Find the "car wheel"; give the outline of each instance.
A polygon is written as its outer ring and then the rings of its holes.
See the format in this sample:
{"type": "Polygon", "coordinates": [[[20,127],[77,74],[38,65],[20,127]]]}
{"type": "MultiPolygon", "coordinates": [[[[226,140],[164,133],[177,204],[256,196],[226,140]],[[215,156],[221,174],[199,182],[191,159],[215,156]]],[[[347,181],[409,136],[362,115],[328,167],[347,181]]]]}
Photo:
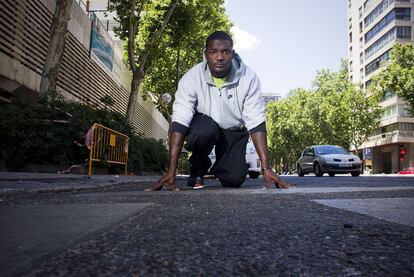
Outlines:
{"type": "Polygon", "coordinates": [[[335,173],[329,173],[329,174],[330,177],[334,177],[335,175],[335,173]]]}
{"type": "Polygon", "coordinates": [[[354,172],[350,174],[354,177],[358,177],[360,174],[360,172],[354,172]]]}
{"type": "Polygon", "coordinates": [[[249,174],[248,172],[250,178],[255,179],[256,179],[260,176],[260,172],[250,171],[249,170],[249,174]]]}
{"type": "Polygon", "coordinates": [[[298,175],[299,177],[303,177],[305,175],[300,165],[297,165],[297,169],[298,175]]]}
{"type": "Polygon", "coordinates": [[[323,172],[322,172],[319,164],[317,163],[315,163],[314,166],[314,172],[317,177],[321,177],[323,176],[323,172]]]}

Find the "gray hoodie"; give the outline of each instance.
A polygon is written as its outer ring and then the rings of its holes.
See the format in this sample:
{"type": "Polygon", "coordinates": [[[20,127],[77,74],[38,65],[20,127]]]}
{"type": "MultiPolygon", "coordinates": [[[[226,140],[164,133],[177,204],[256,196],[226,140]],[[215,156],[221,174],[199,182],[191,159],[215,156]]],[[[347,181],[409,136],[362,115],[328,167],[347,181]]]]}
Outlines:
{"type": "Polygon", "coordinates": [[[261,89],[260,82],[255,72],[244,64],[238,54],[235,54],[232,63],[230,72],[223,86],[219,89],[215,86],[205,57],[202,62],[196,65],[187,72],[182,78],[179,83],[173,106],[173,112],[172,121],[180,124],[189,127],[194,114],[197,112],[210,116],[222,129],[232,129],[236,130],[245,127],[250,130],[265,122],[265,115],[264,102],[261,96],[261,89]]]}

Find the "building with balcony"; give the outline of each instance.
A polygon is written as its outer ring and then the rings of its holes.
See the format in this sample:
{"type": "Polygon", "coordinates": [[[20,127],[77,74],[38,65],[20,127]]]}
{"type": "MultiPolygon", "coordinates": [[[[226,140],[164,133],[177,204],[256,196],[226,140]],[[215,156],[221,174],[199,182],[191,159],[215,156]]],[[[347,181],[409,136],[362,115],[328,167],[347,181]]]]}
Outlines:
{"type": "MultiPolygon", "coordinates": [[[[414,0],[348,0],[349,73],[351,81],[366,89],[370,86],[372,76],[379,72],[383,63],[390,59],[390,51],[395,43],[413,43],[414,33],[414,0]]],[[[381,126],[362,146],[364,150],[366,168],[373,173],[395,173],[405,167],[414,166],[414,118],[409,116],[407,109],[408,105],[394,92],[390,92],[383,96],[381,104],[383,111],[381,126]],[[401,157],[400,149],[406,150],[406,154],[401,157]]]]}
{"type": "MultiPolygon", "coordinates": [[[[89,10],[84,0],[73,0],[64,53],[57,80],[57,89],[66,99],[83,102],[91,105],[102,106],[101,97],[109,96],[116,100],[112,110],[125,114],[127,108],[130,91],[131,74],[122,62],[122,43],[117,42],[109,31],[109,22],[101,22],[97,14],[89,10]]],[[[43,67],[48,47],[50,27],[55,7],[55,0],[0,0],[0,102],[36,101],[38,94],[43,67]]],[[[168,122],[150,101],[144,101],[139,95],[132,122],[137,132],[141,133],[145,136],[157,139],[166,139],[168,130],[168,122]]]]}

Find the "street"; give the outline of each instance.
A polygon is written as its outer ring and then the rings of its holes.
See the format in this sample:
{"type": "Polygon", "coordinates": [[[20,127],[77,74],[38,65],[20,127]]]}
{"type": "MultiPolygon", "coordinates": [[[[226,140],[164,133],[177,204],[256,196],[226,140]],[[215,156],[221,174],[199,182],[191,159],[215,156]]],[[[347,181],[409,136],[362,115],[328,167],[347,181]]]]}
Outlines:
{"type": "MultiPolygon", "coordinates": [[[[263,179],[248,179],[240,189],[223,188],[216,179],[207,179],[205,189],[195,190],[187,188],[185,178],[178,178],[177,185],[181,190],[177,192],[164,191],[148,193],[143,191],[151,182],[134,183],[130,180],[126,183],[82,191],[21,193],[4,194],[0,196],[0,276],[28,275],[87,276],[91,275],[120,276],[266,276],[414,276],[414,177],[365,176],[307,177],[282,176],[283,179],[295,185],[295,189],[285,190],[276,189],[262,190],[263,179]]],[[[63,181],[56,179],[56,185],[63,181]]]]}

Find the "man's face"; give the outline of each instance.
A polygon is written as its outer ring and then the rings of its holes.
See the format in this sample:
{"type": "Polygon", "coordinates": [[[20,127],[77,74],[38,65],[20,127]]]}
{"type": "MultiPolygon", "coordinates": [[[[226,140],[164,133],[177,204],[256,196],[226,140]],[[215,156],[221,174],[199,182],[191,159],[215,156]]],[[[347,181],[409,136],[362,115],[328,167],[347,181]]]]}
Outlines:
{"type": "Polygon", "coordinates": [[[234,54],[234,50],[232,48],[231,42],[226,40],[214,40],[210,41],[206,50],[205,49],[205,54],[210,71],[213,76],[221,78],[226,76],[229,72],[234,54]]]}

